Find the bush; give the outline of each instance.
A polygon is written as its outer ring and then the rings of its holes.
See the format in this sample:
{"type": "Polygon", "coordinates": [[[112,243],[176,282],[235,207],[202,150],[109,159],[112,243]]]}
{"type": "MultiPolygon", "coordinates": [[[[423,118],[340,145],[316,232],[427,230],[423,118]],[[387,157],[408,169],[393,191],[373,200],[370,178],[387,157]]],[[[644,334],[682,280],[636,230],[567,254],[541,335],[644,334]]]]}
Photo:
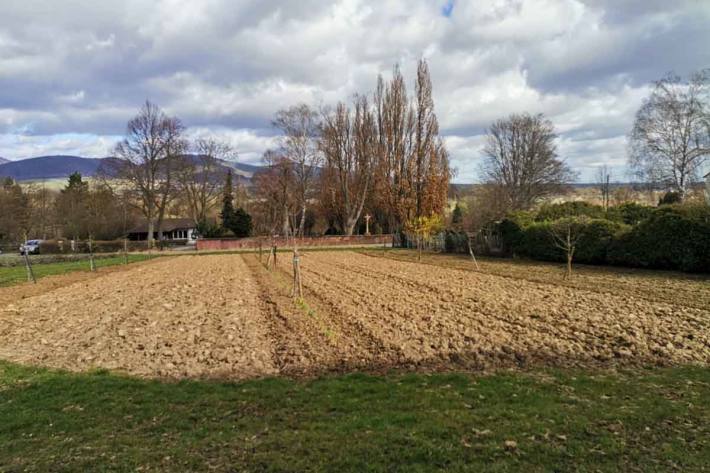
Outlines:
{"type": "Polygon", "coordinates": [[[214,222],[210,221],[203,220],[198,223],[196,228],[197,232],[201,237],[206,238],[218,238],[224,235],[224,228],[214,222]]]}
{"type": "Polygon", "coordinates": [[[565,217],[576,217],[585,216],[596,219],[601,219],[606,217],[604,209],[602,206],[592,204],[582,201],[574,201],[555,204],[548,204],[544,205],[540,208],[535,216],[534,220],[538,222],[545,221],[551,221],[558,220],[565,217]]]}
{"type": "Polygon", "coordinates": [[[692,272],[710,272],[710,207],[703,205],[674,205],[656,208],[650,217],[617,238],[610,248],[607,261],[612,264],[662,269],[675,269],[692,272]]]}
{"type": "MultiPolygon", "coordinates": [[[[505,245],[512,249],[512,254],[545,261],[564,261],[565,257],[563,251],[556,246],[552,232],[552,228],[559,220],[551,221],[535,222],[525,228],[518,227],[517,231],[511,223],[507,223],[507,230],[503,232],[505,245]]],[[[570,217],[574,220],[578,221],[582,228],[574,258],[575,262],[595,264],[602,264],[606,262],[607,252],[615,236],[624,230],[624,225],[604,219],[598,219],[584,220],[579,217],[570,217]]]]}
{"type": "Polygon", "coordinates": [[[682,202],[682,197],[679,192],[669,191],[664,194],[659,200],[658,205],[666,205],[677,204],[682,202]]]}
{"type": "Polygon", "coordinates": [[[465,232],[461,232],[453,230],[447,230],[444,235],[444,240],[445,252],[450,253],[468,253],[468,236],[465,232]]]}
{"type": "Polygon", "coordinates": [[[628,202],[608,209],[607,218],[609,220],[621,222],[628,225],[635,225],[639,223],[650,216],[654,210],[654,207],[647,206],[635,203],[636,202],[628,202]]]}

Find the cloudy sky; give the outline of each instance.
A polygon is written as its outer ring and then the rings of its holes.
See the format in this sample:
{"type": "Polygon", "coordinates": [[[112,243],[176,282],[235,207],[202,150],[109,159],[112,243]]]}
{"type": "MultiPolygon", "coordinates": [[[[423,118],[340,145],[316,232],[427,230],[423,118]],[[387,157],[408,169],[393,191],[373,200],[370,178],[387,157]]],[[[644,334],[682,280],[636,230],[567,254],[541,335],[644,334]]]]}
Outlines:
{"type": "Polygon", "coordinates": [[[428,59],[433,79],[436,109],[457,173],[456,182],[476,181],[485,129],[493,120],[514,112],[543,112],[552,119],[559,134],[559,153],[579,172],[582,181],[593,179],[597,165],[610,164],[622,180],[626,158],[626,135],[651,82],[672,70],[681,75],[710,65],[710,1],[706,0],[341,0],[121,0],[0,0],[0,156],[15,159],[51,154],[75,154],[91,157],[106,156],[144,100],[149,99],[185,121],[191,135],[216,134],[232,142],[243,162],[258,163],[262,153],[274,140],[270,120],[276,110],[302,101],[318,107],[349,99],[353,93],[372,91],[378,73],[389,74],[393,65],[399,63],[410,84],[419,57],[428,59]]]}

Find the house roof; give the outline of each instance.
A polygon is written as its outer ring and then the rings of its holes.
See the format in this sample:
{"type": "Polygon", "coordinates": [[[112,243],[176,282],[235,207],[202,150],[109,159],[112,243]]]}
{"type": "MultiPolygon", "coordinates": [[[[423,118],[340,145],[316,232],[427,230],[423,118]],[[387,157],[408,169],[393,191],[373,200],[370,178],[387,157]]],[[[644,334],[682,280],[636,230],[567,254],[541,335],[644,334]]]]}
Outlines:
{"type": "MultiPolygon", "coordinates": [[[[193,220],[189,218],[177,218],[173,219],[163,219],[162,230],[164,232],[168,232],[176,230],[186,230],[196,228],[193,220]]],[[[138,233],[148,233],[148,222],[146,220],[128,231],[129,234],[138,233]]],[[[154,231],[158,231],[157,225],[157,221],[154,224],[154,231]]]]}

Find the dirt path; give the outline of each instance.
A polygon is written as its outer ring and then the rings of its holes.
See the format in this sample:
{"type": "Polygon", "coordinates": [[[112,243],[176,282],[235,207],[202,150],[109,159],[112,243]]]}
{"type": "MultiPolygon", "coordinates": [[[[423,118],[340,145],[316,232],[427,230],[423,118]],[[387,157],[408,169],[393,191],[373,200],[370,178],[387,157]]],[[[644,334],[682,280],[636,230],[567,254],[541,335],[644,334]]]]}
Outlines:
{"type": "Polygon", "coordinates": [[[278,373],[268,332],[267,313],[259,297],[259,289],[239,255],[187,256],[165,260],[62,287],[45,294],[21,300],[4,308],[0,313],[0,358],[79,370],[96,366],[144,376],[189,377],[238,377],[259,376],[278,373]]]}

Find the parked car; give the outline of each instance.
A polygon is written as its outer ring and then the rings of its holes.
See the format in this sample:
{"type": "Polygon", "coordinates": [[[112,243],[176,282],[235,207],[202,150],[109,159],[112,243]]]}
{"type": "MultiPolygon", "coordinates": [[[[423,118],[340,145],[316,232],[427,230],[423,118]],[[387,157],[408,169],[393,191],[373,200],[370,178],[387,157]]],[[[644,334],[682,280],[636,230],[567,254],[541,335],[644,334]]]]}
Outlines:
{"type": "Polygon", "coordinates": [[[27,240],[24,244],[20,246],[20,255],[29,254],[27,255],[34,254],[40,254],[40,247],[42,240],[27,240]]]}

